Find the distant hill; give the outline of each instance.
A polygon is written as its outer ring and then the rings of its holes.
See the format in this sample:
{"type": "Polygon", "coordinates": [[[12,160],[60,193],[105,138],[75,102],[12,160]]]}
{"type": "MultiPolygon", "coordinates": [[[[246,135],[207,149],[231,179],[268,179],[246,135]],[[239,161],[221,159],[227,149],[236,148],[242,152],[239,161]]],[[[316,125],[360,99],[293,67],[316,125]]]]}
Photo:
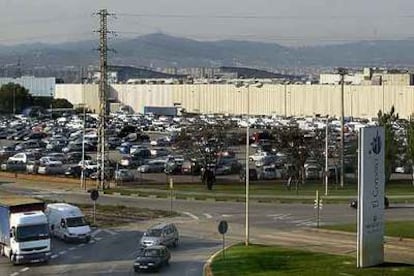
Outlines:
{"type": "MultiPolygon", "coordinates": [[[[110,47],[115,49],[116,53],[109,53],[110,64],[149,68],[166,67],[219,67],[223,66],[236,67],[247,67],[264,69],[279,68],[333,66],[359,67],[366,66],[389,66],[414,65],[414,56],[411,51],[414,47],[414,41],[410,40],[392,41],[368,41],[336,45],[305,47],[296,48],[283,46],[273,43],[225,40],[217,41],[200,41],[161,34],[150,34],[131,39],[110,40],[110,47]]],[[[82,41],[62,44],[43,44],[39,43],[11,46],[0,46],[0,67],[16,64],[19,57],[24,68],[39,67],[85,66],[98,64],[98,52],[92,50],[98,46],[96,41],[82,41]]]]}

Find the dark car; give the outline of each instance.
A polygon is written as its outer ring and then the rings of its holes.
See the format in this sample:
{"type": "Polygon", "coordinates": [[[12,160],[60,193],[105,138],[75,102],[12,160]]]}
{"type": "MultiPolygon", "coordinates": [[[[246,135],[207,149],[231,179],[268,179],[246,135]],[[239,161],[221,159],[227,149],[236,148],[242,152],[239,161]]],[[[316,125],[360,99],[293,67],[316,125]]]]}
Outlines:
{"type": "MultiPolygon", "coordinates": [[[[80,178],[82,171],[82,167],[78,165],[73,165],[75,166],[71,166],[67,167],[67,168],[64,173],[66,177],[80,178]]],[[[93,172],[93,171],[89,169],[85,169],[84,171],[84,175],[85,177],[89,177],[93,172]]]]}
{"type": "Polygon", "coordinates": [[[137,257],[134,263],[134,271],[137,272],[144,270],[158,271],[164,266],[168,266],[171,255],[167,247],[160,245],[152,246],[142,248],[137,257]]]}
{"type": "MultiPolygon", "coordinates": [[[[249,180],[252,181],[258,180],[258,174],[256,169],[249,169],[249,180]]],[[[241,170],[240,173],[240,181],[243,182],[244,182],[246,177],[245,174],[245,170],[241,170]]]]}
{"type": "MultiPolygon", "coordinates": [[[[350,207],[357,209],[358,207],[358,201],[356,198],[354,201],[353,199],[350,203],[350,207]]],[[[384,207],[385,209],[389,208],[389,200],[385,195],[384,200],[384,207]]]]}
{"type": "MultiPolygon", "coordinates": [[[[77,163],[81,161],[82,159],[82,152],[70,152],[66,154],[67,158],[66,162],[69,163],[77,163]]],[[[85,154],[84,159],[87,160],[92,160],[92,157],[89,155],[85,154]]]]}

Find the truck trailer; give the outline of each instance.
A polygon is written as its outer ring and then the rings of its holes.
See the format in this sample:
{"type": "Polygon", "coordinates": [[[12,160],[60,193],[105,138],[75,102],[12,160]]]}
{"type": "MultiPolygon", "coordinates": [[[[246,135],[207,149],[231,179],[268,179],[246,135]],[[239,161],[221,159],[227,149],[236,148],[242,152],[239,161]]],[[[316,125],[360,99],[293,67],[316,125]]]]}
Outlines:
{"type": "Polygon", "coordinates": [[[43,262],[47,262],[51,254],[51,242],[48,227],[47,217],[44,213],[45,206],[44,202],[32,198],[17,196],[0,196],[0,255],[7,257],[13,264],[43,262]]]}

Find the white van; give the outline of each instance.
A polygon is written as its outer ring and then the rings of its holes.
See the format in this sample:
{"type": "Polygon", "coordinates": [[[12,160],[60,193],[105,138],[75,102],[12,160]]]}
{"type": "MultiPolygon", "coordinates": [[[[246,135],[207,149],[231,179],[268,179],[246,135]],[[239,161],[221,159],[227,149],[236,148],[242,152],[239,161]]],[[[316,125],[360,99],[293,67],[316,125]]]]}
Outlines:
{"type": "Polygon", "coordinates": [[[79,208],[75,206],[65,203],[56,203],[52,204],[48,204],[45,213],[48,219],[51,235],[59,238],[67,242],[72,241],[78,241],[89,242],[91,235],[91,230],[88,223],[87,223],[83,214],[79,208]]]}

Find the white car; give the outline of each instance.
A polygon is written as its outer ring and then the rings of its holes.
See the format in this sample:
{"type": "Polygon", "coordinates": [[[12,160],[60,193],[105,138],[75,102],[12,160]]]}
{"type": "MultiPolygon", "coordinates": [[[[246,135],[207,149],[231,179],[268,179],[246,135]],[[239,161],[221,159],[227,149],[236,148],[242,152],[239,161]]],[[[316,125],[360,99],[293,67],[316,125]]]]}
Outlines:
{"type": "Polygon", "coordinates": [[[253,155],[250,155],[249,158],[250,161],[252,161],[256,162],[262,159],[267,156],[269,156],[269,153],[265,152],[257,152],[253,155]]]}
{"type": "Polygon", "coordinates": [[[92,160],[83,160],[85,161],[81,161],[77,164],[80,166],[85,168],[86,169],[93,170],[93,171],[98,169],[98,165],[96,161],[92,160]]]}

